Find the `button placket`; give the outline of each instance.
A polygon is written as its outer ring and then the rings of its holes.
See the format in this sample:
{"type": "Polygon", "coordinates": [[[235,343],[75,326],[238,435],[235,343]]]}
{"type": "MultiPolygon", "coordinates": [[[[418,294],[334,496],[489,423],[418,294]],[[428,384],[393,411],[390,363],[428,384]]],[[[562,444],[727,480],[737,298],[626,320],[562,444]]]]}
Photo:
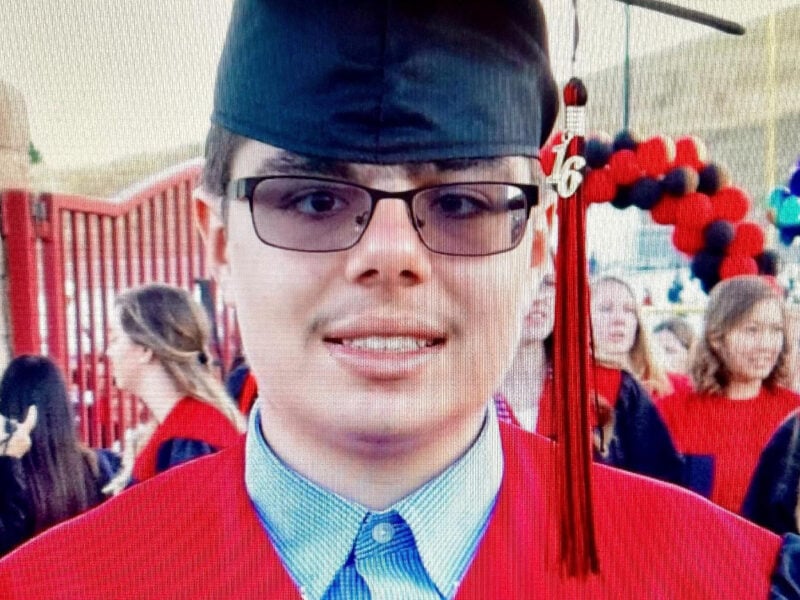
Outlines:
{"type": "Polygon", "coordinates": [[[392,524],[388,522],[380,522],[372,528],[371,534],[374,541],[380,544],[385,544],[391,541],[394,536],[394,528],[392,524]]]}

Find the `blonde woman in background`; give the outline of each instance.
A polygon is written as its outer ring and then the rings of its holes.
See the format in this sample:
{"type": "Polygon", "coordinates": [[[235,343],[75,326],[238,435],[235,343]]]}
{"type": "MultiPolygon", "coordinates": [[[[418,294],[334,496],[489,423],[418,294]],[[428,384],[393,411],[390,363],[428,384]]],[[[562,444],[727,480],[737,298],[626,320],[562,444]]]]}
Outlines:
{"type": "Polygon", "coordinates": [[[676,378],[675,383],[654,358],[646,327],[644,326],[636,296],[630,285],[622,279],[614,276],[603,276],[593,282],[591,289],[591,317],[596,361],[608,366],[622,369],[634,375],[656,401],[670,394],[681,384],[676,378]]]}
{"type": "Polygon", "coordinates": [[[141,398],[152,415],[152,422],[126,445],[125,471],[111,483],[112,491],[118,491],[127,485],[145,480],[188,460],[212,453],[234,443],[244,429],[244,420],[211,370],[208,355],[209,323],[203,310],[185,290],[161,284],[151,284],[126,291],[117,298],[115,314],[111,325],[108,352],[117,386],[141,398]]]}

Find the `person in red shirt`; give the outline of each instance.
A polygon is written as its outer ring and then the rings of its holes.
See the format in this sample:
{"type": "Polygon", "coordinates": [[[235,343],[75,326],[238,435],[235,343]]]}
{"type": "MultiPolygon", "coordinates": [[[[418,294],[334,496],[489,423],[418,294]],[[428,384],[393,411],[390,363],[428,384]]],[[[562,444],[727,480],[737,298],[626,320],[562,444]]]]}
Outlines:
{"type": "Polygon", "coordinates": [[[209,326],[204,311],[185,290],[162,284],[150,284],[126,291],[117,298],[115,316],[111,324],[108,351],[116,386],[142,398],[153,418],[128,439],[121,472],[108,486],[108,491],[117,492],[133,483],[142,481],[188,460],[211,453],[233,444],[244,430],[244,419],[209,368],[207,349],[209,326]]]}
{"type": "Polygon", "coordinates": [[[760,454],[773,432],[789,413],[800,405],[800,396],[787,388],[789,345],[784,303],[771,286],[758,276],[740,276],[720,282],[711,292],[704,322],[704,332],[696,348],[690,368],[696,391],[676,394],[661,401],[658,405],[680,451],[685,454],[687,483],[726,509],[739,513],[746,489],[760,454]]]}

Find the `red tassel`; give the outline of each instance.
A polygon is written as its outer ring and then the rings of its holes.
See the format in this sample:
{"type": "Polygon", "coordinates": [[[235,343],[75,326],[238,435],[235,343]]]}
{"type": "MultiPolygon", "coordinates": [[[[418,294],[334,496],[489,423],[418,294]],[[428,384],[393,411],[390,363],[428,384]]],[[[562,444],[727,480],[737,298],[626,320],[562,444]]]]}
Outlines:
{"type": "Polygon", "coordinates": [[[565,87],[564,93],[567,117],[567,148],[555,178],[560,198],[558,214],[559,243],[556,261],[556,302],[554,336],[554,415],[556,420],[558,468],[561,496],[559,500],[560,520],[560,556],[562,566],[569,576],[585,577],[600,570],[593,521],[591,474],[591,426],[589,408],[591,367],[590,342],[589,286],[585,245],[586,227],[586,206],[580,184],[585,164],[582,154],[584,145],[583,116],[587,99],[586,88],[578,78],[572,78],[565,87]]]}

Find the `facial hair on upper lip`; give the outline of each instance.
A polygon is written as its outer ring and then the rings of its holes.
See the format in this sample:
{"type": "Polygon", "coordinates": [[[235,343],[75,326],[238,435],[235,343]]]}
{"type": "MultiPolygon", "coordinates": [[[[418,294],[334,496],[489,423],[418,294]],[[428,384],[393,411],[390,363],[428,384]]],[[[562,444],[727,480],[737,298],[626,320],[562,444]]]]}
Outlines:
{"type": "Polygon", "coordinates": [[[445,316],[439,311],[417,308],[413,310],[381,306],[379,310],[362,309],[350,307],[327,309],[314,316],[308,328],[307,340],[318,339],[325,336],[327,332],[333,331],[344,326],[349,327],[355,323],[364,324],[377,319],[395,322],[399,323],[402,329],[423,329],[441,332],[446,339],[457,334],[462,330],[455,319],[445,316]],[[426,315],[434,313],[433,318],[421,318],[420,315],[426,315]]]}

